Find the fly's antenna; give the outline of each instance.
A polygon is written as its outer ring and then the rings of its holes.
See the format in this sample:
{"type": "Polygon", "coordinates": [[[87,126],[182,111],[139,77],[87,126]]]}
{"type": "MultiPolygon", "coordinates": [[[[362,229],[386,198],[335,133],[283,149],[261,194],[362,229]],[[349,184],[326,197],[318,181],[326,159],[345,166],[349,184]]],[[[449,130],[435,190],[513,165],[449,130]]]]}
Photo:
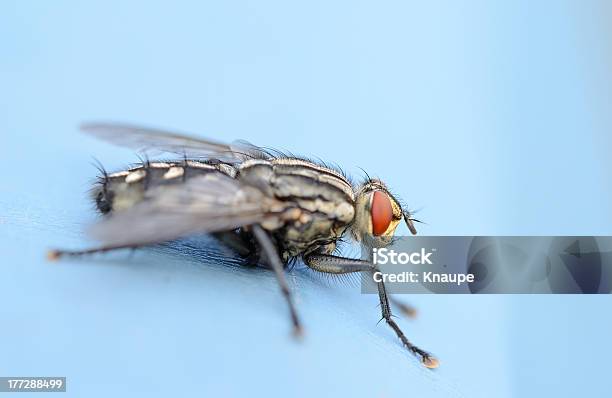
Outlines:
{"type": "Polygon", "coordinates": [[[416,227],[414,225],[415,221],[417,223],[426,224],[426,223],[418,219],[416,219],[412,217],[412,213],[409,211],[404,211],[403,214],[404,219],[407,226],[410,231],[413,235],[416,235],[417,233],[416,227]]]}

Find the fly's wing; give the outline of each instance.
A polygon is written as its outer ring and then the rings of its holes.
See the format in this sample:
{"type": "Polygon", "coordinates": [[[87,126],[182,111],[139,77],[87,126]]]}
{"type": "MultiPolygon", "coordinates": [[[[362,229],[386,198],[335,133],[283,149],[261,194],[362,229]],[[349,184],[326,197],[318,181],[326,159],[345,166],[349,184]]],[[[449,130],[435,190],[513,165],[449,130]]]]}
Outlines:
{"type": "Polygon", "coordinates": [[[269,152],[245,141],[237,141],[231,144],[226,144],[194,137],[186,134],[126,124],[104,123],[86,123],[81,126],[81,130],[90,135],[110,143],[134,149],[141,152],[157,154],[167,152],[191,158],[214,158],[231,163],[240,162],[244,160],[253,158],[268,159],[272,157],[269,152]]]}
{"type": "Polygon", "coordinates": [[[145,193],[145,199],[137,205],[122,211],[118,211],[92,227],[88,232],[91,236],[106,245],[147,245],[172,240],[189,234],[225,231],[274,219],[282,208],[282,203],[265,195],[262,191],[244,184],[221,173],[210,173],[203,176],[193,178],[182,184],[174,186],[161,186],[151,189],[145,193]]]}

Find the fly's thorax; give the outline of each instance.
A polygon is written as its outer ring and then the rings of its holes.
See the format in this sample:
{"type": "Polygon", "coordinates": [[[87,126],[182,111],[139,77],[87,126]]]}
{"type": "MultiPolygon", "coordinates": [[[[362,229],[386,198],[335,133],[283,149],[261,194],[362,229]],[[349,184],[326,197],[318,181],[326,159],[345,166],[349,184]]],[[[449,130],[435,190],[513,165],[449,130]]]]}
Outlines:
{"type": "Polygon", "coordinates": [[[270,196],[275,198],[284,203],[289,207],[297,207],[305,212],[316,213],[321,213],[331,220],[346,224],[350,223],[354,216],[354,194],[348,181],[338,173],[330,169],[299,159],[275,159],[273,160],[250,160],[240,164],[238,179],[246,184],[255,186],[270,196]]]}
{"type": "Polygon", "coordinates": [[[240,164],[237,168],[237,177],[242,183],[253,186],[259,189],[268,196],[273,197],[274,193],[270,184],[273,174],[273,169],[269,161],[257,159],[251,159],[240,164]]]}
{"type": "MultiPolygon", "coordinates": [[[[309,181],[310,183],[328,187],[337,191],[348,198],[352,203],[354,200],[354,194],[350,182],[340,173],[332,169],[305,160],[294,158],[277,158],[279,159],[266,160],[256,159],[248,160],[240,164],[238,171],[240,179],[247,183],[254,185],[265,185],[265,187],[273,187],[285,183],[290,180],[277,179],[280,177],[303,177],[302,181],[309,181]]],[[[297,185],[295,189],[300,190],[304,185],[297,185]]],[[[293,194],[302,195],[298,190],[297,194],[294,190],[293,194]]],[[[310,193],[304,193],[307,197],[310,193]]]]}
{"type": "Polygon", "coordinates": [[[274,233],[277,240],[282,247],[284,256],[296,256],[315,249],[325,252],[335,249],[335,241],[340,238],[355,216],[354,194],[351,185],[344,176],[333,170],[304,160],[291,158],[268,160],[247,160],[239,166],[238,178],[244,183],[259,187],[285,207],[279,213],[278,217],[270,217],[266,222],[262,223],[262,227],[274,233]]]}
{"type": "Polygon", "coordinates": [[[351,228],[353,236],[357,241],[376,246],[388,244],[391,240],[398,225],[403,218],[403,213],[400,205],[390,193],[382,182],[375,180],[366,182],[358,191],[355,207],[355,219],[351,228]]]}

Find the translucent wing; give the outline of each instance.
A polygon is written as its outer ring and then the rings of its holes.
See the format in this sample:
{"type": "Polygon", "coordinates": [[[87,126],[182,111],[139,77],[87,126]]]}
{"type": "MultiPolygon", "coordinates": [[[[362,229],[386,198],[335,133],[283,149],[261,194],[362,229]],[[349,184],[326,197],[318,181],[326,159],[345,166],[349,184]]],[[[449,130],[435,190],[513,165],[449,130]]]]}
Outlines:
{"type": "Polygon", "coordinates": [[[137,205],[122,211],[118,211],[92,227],[89,232],[92,237],[107,245],[143,245],[157,243],[171,240],[194,233],[224,231],[269,220],[277,217],[275,211],[282,210],[282,204],[254,187],[245,185],[221,173],[210,173],[203,176],[193,178],[182,184],[174,186],[162,186],[151,189],[145,193],[145,199],[137,205]]]}
{"type": "Polygon", "coordinates": [[[269,152],[245,141],[237,141],[229,145],[211,140],[201,139],[186,134],[126,124],[104,123],[86,123],[81,126],[81,130],[90,135],[110,143],[134,149],[142,152],[155,154],[165,152],[177,154],[191,158],[215,158],[228,162],[238,162],[252,158],[267,159],[273,157],[269,152]]]}

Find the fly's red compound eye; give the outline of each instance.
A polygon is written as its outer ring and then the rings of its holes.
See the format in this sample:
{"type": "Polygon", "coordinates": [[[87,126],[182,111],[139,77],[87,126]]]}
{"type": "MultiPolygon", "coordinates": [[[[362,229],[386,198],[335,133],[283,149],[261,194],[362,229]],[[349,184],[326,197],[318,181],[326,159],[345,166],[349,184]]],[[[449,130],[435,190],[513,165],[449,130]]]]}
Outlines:
{"type": "Polygon", "coordinates": [[[393,218],[393,211],[390,199],[388,195],[381,191],[374,191],[371,206],[371,214],[373,235],[378,236],[382,235],[388,228],[393,218]]]}

